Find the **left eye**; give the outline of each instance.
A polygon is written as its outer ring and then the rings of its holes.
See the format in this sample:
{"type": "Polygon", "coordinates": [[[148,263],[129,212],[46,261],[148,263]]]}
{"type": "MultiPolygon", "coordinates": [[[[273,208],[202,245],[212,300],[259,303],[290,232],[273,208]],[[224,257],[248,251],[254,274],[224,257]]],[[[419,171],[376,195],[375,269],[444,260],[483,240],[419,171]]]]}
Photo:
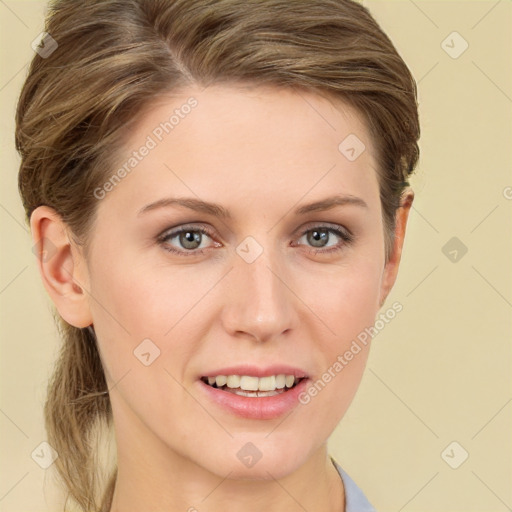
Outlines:
{"type": "Polygon", "coordinates": [[[324,247],[331,247],[336,244],[336,240],[334,244],[327,243],[331,240],[333,232],[336,236],[341,237],[340,233],[335,230],[331,228],[315,228],[313,229],[309,229],[302,235],[301,239],[305,237],[308,243],[313,247],[321,248],[324,247]]]}
{"type": "Polygon", "coordinates": [[[335,246],[339,245],[339,239],[347,243],[350,243],[350,237],[338,229],[325,227],[316,227],[308,230],[303,234],[299,240],[299,243],[304,243],[300,241],[305,238],[305,244],[315,248],[335,247],[335,246]]]}

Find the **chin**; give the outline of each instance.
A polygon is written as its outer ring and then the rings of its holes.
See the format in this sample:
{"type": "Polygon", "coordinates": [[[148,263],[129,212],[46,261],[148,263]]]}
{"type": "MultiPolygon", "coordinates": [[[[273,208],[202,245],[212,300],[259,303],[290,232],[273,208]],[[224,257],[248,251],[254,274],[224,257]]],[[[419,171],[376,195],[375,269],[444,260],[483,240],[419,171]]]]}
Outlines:
{"type": "Polygon", "coordinates": [[[271,480],[284,478],[298,469],[307,457],[307,453],[299,453],[300,447],[295,448],[281,441],[278,448],[263,439],[259,441],[257,436],[253,436],[253,441],[246,441],[233,443],[236,447],[223,450],[217,455],[213,454],[207,468],[203,459],[202,463],[205,468],[223,478],[229,474],[229,479],[240,480],[271,480]]]}

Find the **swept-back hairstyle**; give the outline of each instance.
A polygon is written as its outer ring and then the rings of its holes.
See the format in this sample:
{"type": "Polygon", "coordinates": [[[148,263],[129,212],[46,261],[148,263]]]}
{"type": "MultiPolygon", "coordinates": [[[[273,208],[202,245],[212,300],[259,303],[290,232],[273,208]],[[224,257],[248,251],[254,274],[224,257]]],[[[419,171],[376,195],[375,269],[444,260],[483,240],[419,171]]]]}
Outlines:
{"type": "MultiPolygon", "coordinates": [[[[20,154],[19,187],[28,223],[33,210],[42,204],[52,207],[70,227],[73,239],[86,253],[99,202],[93,191],[111,177],[116,153],[145,109],[158,96],[194,85],[227,84],[265,85],[313,92],[344,101],[355,108],[365,122],[376,150],[384,230],[386,260],[392,248],[396,212],[409,176],[413,171],[419,158],[418,140],[420,133],[415,79],[393,45],[366,8],[353,0],[83,0],[55,0],[49,4],[45,30],[57,43],[34,56],[20,96],[16,117],[16,147],[20,154]]],[[[112,412],[106,382],[93,331],[71,326],[56,314],[63,345],[49,385],[44,417],[49,443],[59,452],[55,465],[69,495],[83,511],[109,511],[117,473],[116,464],[105,486],[100,479],[92,433],[102,420],[112,426],[112,412]]]]}

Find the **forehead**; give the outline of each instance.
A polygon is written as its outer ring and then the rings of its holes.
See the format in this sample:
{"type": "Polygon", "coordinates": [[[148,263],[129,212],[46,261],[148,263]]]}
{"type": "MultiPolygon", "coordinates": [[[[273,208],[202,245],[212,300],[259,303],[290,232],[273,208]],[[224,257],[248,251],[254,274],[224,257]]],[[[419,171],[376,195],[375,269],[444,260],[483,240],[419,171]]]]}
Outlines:
{"type": "Polygon", "coordinates": [[[302,196],[319,194],[327,191],[369,196],[374,195],[377,185],[373,145],[361,116],[347,104],[310,92],[281,88],[225,86],[182,89],[179,94],[161,96],[148,107],[132,126],[113,172],[124,166],[127,175],[108,195],[103,205],[133,206],[165,196],[190,195],[218,203],[242,201],[245,208],[265,198],[297,202],[302,196]]]}

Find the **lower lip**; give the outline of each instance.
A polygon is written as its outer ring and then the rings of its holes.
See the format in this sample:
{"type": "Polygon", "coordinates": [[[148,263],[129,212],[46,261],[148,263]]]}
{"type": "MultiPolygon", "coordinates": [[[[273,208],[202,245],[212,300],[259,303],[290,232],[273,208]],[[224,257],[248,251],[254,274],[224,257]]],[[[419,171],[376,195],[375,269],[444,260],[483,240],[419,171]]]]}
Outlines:
{"type": "Polygon", "coordinates": [[[277,418],[290,411],[300,403],[298,399],[301,392],[305,391],[309,378],[304,378],[294,387],[284,392],[277,395],[265,397],[245,397],[210,386],[201,380],[198,381],[202,390],[205,392],[209,399],[215,402],[221,407],[230,412],[244,418],[266,420],[277,418]]]}

